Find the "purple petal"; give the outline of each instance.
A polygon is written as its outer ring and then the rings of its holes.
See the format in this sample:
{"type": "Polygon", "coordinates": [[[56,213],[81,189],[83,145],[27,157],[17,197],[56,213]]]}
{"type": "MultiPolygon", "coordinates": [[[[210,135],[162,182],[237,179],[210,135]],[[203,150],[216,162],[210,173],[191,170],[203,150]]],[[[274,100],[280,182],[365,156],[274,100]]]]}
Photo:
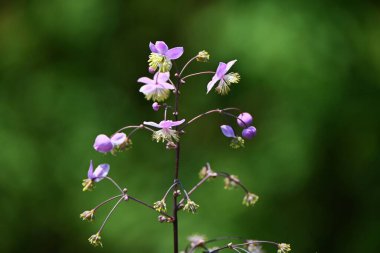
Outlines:
{"type": "Polygon", "coordinates": [[[145,94],[147,94],[152,92],[158,87],[154,84],[145,84],[147,85],[143,85],[139,90],[141,92],[145,94]]]}
{"type": "Polygon", "coordinates": [[[106,153],[112,150],[113,149],[113,145],[109,137],[103,134],[101,134],[97,136],[93,145],[94,149],[99,152],[106,153]]]}
{"type": "Polygon", "coordinates": [[[144,121],[144,123],[143,121],[144,125],[152,126],[157,128],[161,128],[162,127],[158,124],[154,122],[148,122],[144,121]]]}
{"type": "Polygon", "coordinates": [[[161,87],[165,89],[167,89],[172,90],[176,88],[171,84],[167,83],[161,83],[160,86],[161,87]]]}
{"type": "Polygon", "coordinates": [[[160,54],[165,55],[168,50],[168,47],[165,42],[161,41],[157,41],[155,45],[156,48],[160,54]]]}
{"type": "Polygon", "coordinates": [[[256,134],[256,128],[253,126],[249,126],[251,127],[245,128],[242,132],[242,137],[246,139],[252,139],[256,134]]]}
{"type": "Polygon", "coordinates": [[[177,59],[182,55],[184,51],[183,47],[176,47],[174,48],[173,48],[169,50],[165,53],[165,55],[168,59],[173,60],[177,59]]]}
{"type": "Polygon", "coordinates": [[[223,125],[219,128],[221,128],[223,134],[227,137],[234,138],[236,137],[234,131],[232,127],[227,125],[223,125]]]}
{"type": "Polygon", "coordinates": [[[170,127],[181,125],[184,121],[185,123],[185,119],[178,121],[167,120],[165,121],[161,121],[159,124],[161,128],[172,128],[170,127]]]}
{"type": "Polygon", "coordinates": [[[216,71],[216,75],[219,79],[223,79],[221,78],[227,73],[227,69],[226,71],[227,64],[226,64],[222,62],[220,62],[216,71]]]}
{"type": "Polygon", "coordinates": [[[91,159],[89,168],[88,173],[88,177],[90,180],[93,176],[93,163],[91,159]]]}
{"type": "Polygon", "coordinates": [[[156,79],[157,83],[164,83],[168,81],[170,76],[170,73],[168,72],[163,73],[157,72],[155,76],[155,81],[156,79]]]}
{"type": "Polygon", "coordinates": [[[152,107],[154,111],[158,111],[160,108],[160,104],[158,102],[154,102],[152,105],[152,107]]]}
{"type": "Polygon", "coordinates": [[[226,66],[225,72],[226,74],[233,65],[234,65],[237,60],[233,60],[233,61],[228,62],[226,66]]]}
{"type": "Polygon", "coordinates": [[[157,50],[155,45],[151,42],[149,43],[149,47],[152,53],[158,53],[158,50],[157,50]]]}
{"type": "Polygon", "coordinates": [[[147,77],[142,77],[138,79],[137,82],[142,83],[149,84],[154,83],[154,80],[151,79],[147,77]]]}
{"type": "Polygon", "coordinates": [[[218,78],[215,74],[214,76],[210,82],[208,83],[207,88],[207,93],[211,92],[210,91],[214,86],[216,82],[220,80],[220,78],[218,78]]]}
{"type": "Polygon", "coordinates": [[[118,146],[125,142],[126,138],[126,134],[124,133],[117,133],[111,137],[111,141],[114,146],[118,146]]]}
{"type": "Polygon", "coordinates": [[[100,181],[104,178],[106,177],[109,172],[110,168],[110,165],[108,164],[100,164],[95,170],[93,174],[93,179],[95,182],[99,182],[100,181]]]}
{"type": "Polygon", "coordinates": [[[245,128],[251,125],[253,121],[253,117],[251,116],[252,115],[246,112],[244,112],[240,114],[237,119],[237,122],[239,126],[245,128]]]}

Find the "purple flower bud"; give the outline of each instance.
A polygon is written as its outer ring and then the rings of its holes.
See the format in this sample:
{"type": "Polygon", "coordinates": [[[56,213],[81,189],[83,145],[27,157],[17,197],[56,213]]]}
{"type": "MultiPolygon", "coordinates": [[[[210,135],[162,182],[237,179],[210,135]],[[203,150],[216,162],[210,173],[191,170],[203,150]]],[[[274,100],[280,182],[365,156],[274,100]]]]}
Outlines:
{"type": "Polygon", "coordinates": [[[152,107],[154,111],[158,111],[160,108],[160,104],[159,104],[156,102],[155,101],[152,105],[152,107]]]}
{"type": "Polygon", "coordinates": [[[155,73],[155,69],[151,67],[148,68],[149,73],[154,74],[155,73]]]}
{"type": "Polygon", "coordinates": [[[104,153],[110,152],[113,148],[113,145],[110,138],[107,136],[103,134],[101,134],[97,136],[93,145],[94,149],[99,152],[104,153]]]}
{"type": "Polygon", "coordinates": [[[114,146],[118,146],[122,144],[126,141],[127,138],[125,133],[118,133],[114,134],[111,138],[111,142],[114,146]]]}
{"type": "Polygon", "coordinates": [[[251,127],[245,128],[242,132],[242,137],[246,139],[252,139],[256,134],[256,128],[253,126],[249,126],[251,127]]]}
{"type": "Polygon", "coordinates": [[[251,116],[252,115],[246,112],[244,112],[242,113],[238,116],[237,122],[239,126],[245,128],[251,125],[253,120],[253,117],[251,116]]]}
{"type": "Polygon", "coordinates": [[[227,137],[234,138],[236,137],[234,131],[232,127],[227,125],[223,125],[220,127],[223,134],[227,137]]]}

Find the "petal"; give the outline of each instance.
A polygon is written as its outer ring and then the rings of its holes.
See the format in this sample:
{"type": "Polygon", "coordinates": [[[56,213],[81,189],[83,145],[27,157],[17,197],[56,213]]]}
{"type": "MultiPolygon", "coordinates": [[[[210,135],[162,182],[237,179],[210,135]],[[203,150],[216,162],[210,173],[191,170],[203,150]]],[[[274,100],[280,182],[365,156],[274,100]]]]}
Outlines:
{"type": "Polygon", "coordinates": [[[154,83],[154,80],[151,79],[147,77],[142,77],[138,79],[137,82],[142,83],[149,84],[154,83]]]}
{"type": "Polygon", "coordinates": [[[173,48],[169,50],[165,53],[165,55],[168,59],[173,60],[177,59],[182,55],[184,51],[183,47],[176,47],[174,48],[173,48]]]}
{"type": "Polygon", "coordinates": [[[95,170],[93,174],[93,178],[95,182],[99,182],[100,181],[108,175],[110,169],[110,165],[108,164],[100,164],[95,170]]]}
{"type": "Polygon", "coordinates": [[[245,128],[242,132],[242,137],[246,139],[251,139],[255,136],[257,131],[255,127],[253,126],[249,126],[251,127],[245,128]]]}
{"type": "Polygon", "coordinates": [[[212,89],[216,82],[220,80],[216,75],[215,75],[209,83],[208,82],[207,89],[207,93],[209,93],[211,89],[212,89]]]}
{"type": "Polygon", "coordinates": [[[90,180],[93,176],[93,163],[91,159],[89,168],[88,173],[88,177],[90,180]]]}
{"type": "Polygon", "coordinates": [[[180,125],[186,120],[184,119],[180,121],[165,120],[167,121],[161,121],[159,124],[161,128],[171,128],[171,127],[180,125]]]}
{"type": "Polygon", "coordinates": [[[165,42],[161,41],[157,41],[155,45],[156,48],[160,54],[165,55],[168,50],[168,47],[165,42]]]}
{"type": "Polygon", "coordinates": [[[148,122],[144,121],[143,124],[145,125],[152,126],[157,128],[161,128],[162,127],[158,124],[154,122],[148,122]]]}
{"type": "Polygon", "coordinates": [[[158,53],[158,51],[155,45],[151,42],[149,43],[149,47],[151,51],[151,52],[156,53],[158,53]]]}
{"type": "Polygon", "coordinates": [[[120,145],[125,142],[126,138],[126,134],[124,133],[117,133],[111,137],[111,141],[114,146],[116,145],[116,146],[120,145]]]}
{"type": "Polygon", "coordinates": [[[226,71],[227,64],[226,64],[222,62],[220,62],[216,71],[216,76],[220,79],[227,73],[227,69],[226,71]]]}
{"type": "Polygon", "coordinates": [[[236,137],[234,131],[232,127],[227,125],[223,125],[219,128],[221,128],[222,132],[226,137],[230,137],[232,138],[236,137]]]}
{"type": "Polygon", "coordinates": [[[226,66],[225,73],[227,73],[230,68],[234,65],[237,60],[233,60],[233,61],[228,62],[226,66]]]}
{"type": "Polygon", "coordinates": [[[139,90],[141,92],[145,94],[153,92],[156,88],[156,85],[152,84],[145,84],[147,85],[143,85],[139,90]]]}
{"type": "Polygon", "coordinates": [[[155,76],[155,80],[157,80],[157,83],[164,83],[168,81],[170,76],[170,73],[168,72],[161,73],[157,72],[155,76]]]}
{"type": "Polygon", "coordinates": [[[159,84],[161,88],[166,89],[172,90],[176,88],[171,84],[169,83],[162,83],[160,84],[159,84]]]}
{"type": "Polygon", "coordinates": [[[113,145],[109,137],[103,134],[101,134],[97,136],[93,145],[94,149],[99,152],[106,153],[112,150],[113,149],[113,145]]]}

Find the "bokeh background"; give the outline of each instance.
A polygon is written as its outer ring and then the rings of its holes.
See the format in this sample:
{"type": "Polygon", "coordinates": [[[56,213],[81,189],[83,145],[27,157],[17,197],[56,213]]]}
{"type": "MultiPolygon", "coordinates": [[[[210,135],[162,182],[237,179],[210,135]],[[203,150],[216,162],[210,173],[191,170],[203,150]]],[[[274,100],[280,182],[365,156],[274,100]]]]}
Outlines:
{"type": "MultiPolygon", "coordinates": [[[[218,128],[222,123],[234,124],[234,120],[216,115],[205,118],[189,128],[183,139],[181,177],[184,185],[189,188],[198,180],[197,173],[206,162],[210,162],[213,168],[239,175],[245,184],[261,197],[255,208],[241,206],[242,191],[225,191],[221,179],[209,183],[192,197],[201,206],[198,215],[180,214],[181,248],[185,248],[187,236],[198,232],[211,238],[224,235],[240,235],[251,238],[291,243],[294,252],[377,252],[379,244],[380,146],[380,5],[374,1],[175,1],[30,0],[26,1],[2,1],[0,5],[0,163],[0,226],[0,252],[172,252],[172,225],[158,223],[154,212],[132,202],[121,205],[105,228],[103,236],[104,250],[88,245],[87,238],[96,232],[111,205],[99,211],[96,223],[84,223],[77,216],[117,191],[107,182],[101,182],[93,192],[82,193],[81,181],[86,175],[90,158],[96,163],[110,162],[111,174],[119,183],[128,187],[130,193],[150,203],[159,199],[173,180],[174,152],[165,150],[164,146],[152,142],[148,132],[135,134],[133,150],[116,156],[103,156],[92,149],[93,140],[98,133],[110,134],[124,125],[140,123],[145,120],[159,121],[163,114],[153,112],[150,105],[138,91],[137,78],[147,74],[148,41],[164,40],[171,46],[185,46],[185,55],[176,63],[181,64],[201,50],[206,49],[211,55],[210,63],[195,63],[189,70],[214,70],[219,61],[239,60],[232,70],[241,73],[242,81],[234,86],[230,95],[205,94],[206,85],[211,76],[192,78],[182,89],[181,113],[186,119],[209,109],[231,106],[240,107],[254,115],[258,134],[243,150],[232,150],[218,128]]],[[[266,248],[267,252],[276,252],[275,248],[266,248]]]]}

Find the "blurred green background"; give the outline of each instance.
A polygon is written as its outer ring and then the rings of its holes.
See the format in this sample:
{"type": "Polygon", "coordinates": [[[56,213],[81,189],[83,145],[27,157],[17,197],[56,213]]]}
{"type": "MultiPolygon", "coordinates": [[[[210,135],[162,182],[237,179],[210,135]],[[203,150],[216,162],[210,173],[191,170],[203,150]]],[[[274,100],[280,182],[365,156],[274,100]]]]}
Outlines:
{"type": "MultiPolygon", "coordinates": [[[[101,182],[94,192],[82,193],[81,181],[86,175],[90,158],[96,163],[110,162],[112,176],[132,194],[150,203],[159,199],[172,181],[174,165],[174,152],[165,150],[163,145],[152,142],[149,133],[141,132],[134,136],[134,149],[115,157],[96,153],[92,147],[95,136],[100,133],[110,134],[122,126],[149,120],[158,121],[163,114],[153,112],[150,105],[138,91],[140,86],[135,80],[147,74],[148,41],[165,40],[169,46],[185,46],[185,53],[178,65],[204,49],[211,53],[211,62],[193,64],[191,70],[214,70],[219,61],[239,60],[232,70],[241,73],[242,81],[234,86],[229,96],[219,96],[213,92],[206,96],[206,85],[211,76],[192,78],[182,89],[181,114],[187,119],[208,109],[236,106],[254,114],[258,135],[244,150],[231,150],[218,125],[235,123],[231,119],[213,115],[188,128],[187,135],[183,137],[181,179],[187,189],[198,181],[197,173],[206,162],[210,162],[213,168],[239,175],[248,187],[261,197],[255,208],[241,206],[242,191],[224,191],[221,179],[210,182],[192,197],[201,206],[197,215],[180,213],[181,248],[185,247],[186,237],[194,233],[204,234],[211,238],[224,235],[240,235],[250,238],[292,243],[293,252],[377,252],[379,244],[380,155],[380,5],[372,1],[175,1],[27,0],[21,1],[2,1],[0,5],[0,162],[1,169],[0,186],[0,252],[172,252],[172,225],[158,223],[154,212],[132,202],[121,205],[105,228],[103,236],[104,249],[92,248],[86,239],[97,231],[110,206],[100,210],[95,223],[87,224],[79,220],[79,214],[117,192],[108,181],[101,182]]],[[[267,252],[276,252],[275,248],[267,248],[267,252]]]]}

